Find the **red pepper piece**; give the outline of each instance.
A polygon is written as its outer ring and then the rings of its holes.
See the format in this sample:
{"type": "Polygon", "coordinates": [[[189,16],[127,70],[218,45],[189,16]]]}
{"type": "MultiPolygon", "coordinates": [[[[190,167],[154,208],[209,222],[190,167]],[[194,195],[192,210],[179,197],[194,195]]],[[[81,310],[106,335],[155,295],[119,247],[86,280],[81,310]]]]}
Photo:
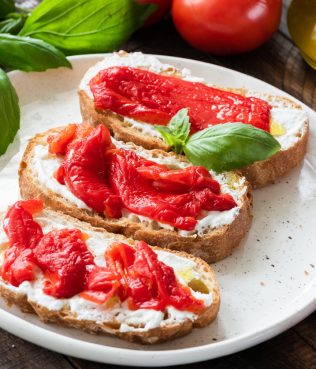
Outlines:
{"type": "Polygon", "coordinates": [[[135,250],[131,246],[118,242],[114,242],[111,246],[105,253],[105,257],[107,268],[109,268],[113,274],[116,274],[118,279],[120,283],[120,288],[118,292],[121,301],[125,301],[128,296],[129,283],[128,278],[128,270],[134,262],[135,258],[135,250]]]}
{"type": "Polygon", "coordinates": [[[189,169],[185,170],[183,175],[177,170],[173,181],[172,174],[166,174],[166,180],[159,173],[167,173],[168,169],[162,172],[159,165],[157,171],[153,170],[154,164],[153,162],[149,168],[149,175],[143,173],[147,171],[143,167],[144,159],[140,159],[133,151],[118,150],[109,155],[109,164],[110,170],[109,179],[110,187],[122,200],[122,202],[127,209],[137,214],[148,216],[150,218],[161,222],[170,224],[180,229],[187,230],[193,230],[197,222],[196,218],[200,213],[202,209],[209,210],[227,210],[237,205],[230,195],[214,194],[209,187],[218,191],[218,187],[214,180],[205,175],[204,170],[196,169],[189,169]],[[185,176],[190,174],[198,179],[196,185],[193,178],[188,178],[188,186],[184,185],[185,176]],[[156,182],[160,185],[164,185],[168,192],[162,191],[159,186],[157,187],[155,181],[151,182],[150,178],[159,178],[156,182]],[[184,193],[178,194],[179,190],[172,192],[171,190],[176,186],[185,190],[184,193]],[[141,167],[140,174],[137,170],[141,167]]]}
{"type": "Polygon", "coordinates": [[[151,282],[152,299],[143,302],[142,295],[137,294],[138,290],[134,290],[132,294],[132,305],[138,308],[151,308],[160,310],[164,310],[167,305],[171,305],[180,310],[189,310],[195,312],[199,311],[205,307],[203,302],[193,297],[189,289],[179,285],[178,283],[173,269],[165,264],[159,261],[156,253],[144,242],[141,241],[136,244],[136,249],[135,262],[133,266],[133,271],[144,278],[148,278],[151,282]]]}
{"type": "Polygon", "coordinates": [[[84,299],[100,304],[104,304],[112,297],[117,293],[120,287],[120,283],[116,274],[114,274],[108,269],[103,267],[95,266],[89,275],[85,291],[84,291],[79,295],[84,299]]]}
{"type": "Polygon", "coordinates": [[[32,214],[36,213],[42,210],[43,204],[41,200],[28,200],[24,201],[18,201],[9,209],[4,219],[4,230],[9,240],[10,247],[5,251],[4,261],[1,272],[2,278],[10,283],[14,286],[18,286],[25,281],[32,281],[34,278],[34,265],[33,250],[42,237],[43,235],[41,226],[33,220],[32,214]]]}
{"type": "Polygon", "coordinates": [[[22,200],[15,203],[16,206],[20,206],[21,207],[25,210],[32,215],[34,215],[42,211],[44,207],[43,201],[40,199],[30,199],[28,200],[22,200]]]}
{"type": "Polygon", "coordinates": [[[56,134],[50,135],[47,139],[49,146],[48,151],[52,154],[61,155],[65,155],[71,147],[73,143],[86,137],[93,131],[93,127],[86,124],[70,124],[56,134]]]}
{"type": "Polygon", "coordinates": [[[253,125],[269,132],[270,111],[271,107],[266,101],[253,97],[247,97],[234,93],[214,88],[198,82],[191,82],[178,78],[157,74],[146,70],[129,67],[111,67],[99,72],[90,82],[90,87],[93,94],[96,108],[114,111],[116,113],[153,124],[159,124],[166,125],[172,117],[182,108],[189,108],[191,127],[193,131],[201,130],[211,125],[230,122],[240,122],[253,125]]]}
{"type": "Polygon", "coordinates": [[[89,136],[73,143],[71,149],[66,153],[65,160],[62,165],[63,169],[63,178],[67,186],[74,195],[86,203],[90,207],[99,213],[105,212],[106,216],[116,218],[121,216],[121,201],[119,197],[113,193],[107,184],[106,176],[107,170],[107,165],[105,159],[105,151],[111,144],[111,140],[109,132],[104,126],[100,125],[91,132],[89,136]]]}
{"type": "Polygon", "coordinates": [[[68,144],[72,141],[75,136],[76,132],[76,124],[69,124],[67,127],[55,135],[52,135],[47,138],[47,141],[49,145],[49,150],[48,148],[49,153],[54,154],[56,154],[65,155],[67,147],[68,144]]]}
{"type": "Polygon", "coordinates": [[[183,193],[195,189],[209,188],[213,193],[220,194],[220,186],[218,182],[212,178],[207,169],[201,166],[191,166],[184,169],[171,170],[166,167],[158,165],[154,163],[152,166],[141,166],[136,168],[137,172],[144,178],[151,180],[154,187],[162,191],[167,192],[183,193]]]}
{"type": "Polygon", "coordinates": [[[79,295],[90,301],[101,304],[106,303],[111,297],[116,296],[123,303],[127,298],[129,309],[154,309],[163,311],[169,304],[180,310],[188,310],[194,312],[198,312],[205,308],[204,303],[193,296],[189,288],[179,284],[172,268],[159,261],[156,253],[144,242],[136,242],[135,249],[123,243],[113,243],[109,249],[105,252],[106,267],[95,267],[89,276],[86,290],[79,295]]]}
{"type": "Polygon", "coordinates": [[[79,295],[87,300],[102,304],[106,303],[109,299],[115,295],[122,301],[125,301],[128,296],[129,289],[128,272],[129,267],[133,264],[135,257],[135,251],[131,246],[118,242],[113,242],[105,254],[106,267],[96,266],[90,274],[87,282],[86,290],[79,295]]]}
{"type": "Polygon", "coordinates": [[[81,292],[84,288],[86,284],[89,271],[88,267],[94,265],[94,261],[93,257],[82,238],[82,232],[76,229],[62,229],[60,230],[54,230],[44,235],[34,250],[34,256],[37,264],[43,272],[46,278],[44,284],[44,292],[49,295],[59,298],[66,298],[71,297],[81,292]]]}
{"type": "Polygon", "coordinates": [[[12,246],[5,252],[4,261],[2,268],[2,278],[6,281],[12,285],[18,287],[22,283],[26,281],[33,281],[35,278],[34,266],[35,268],[33,253],[31,249],[26,249],[22,250],[15,246],[12,246]]]}

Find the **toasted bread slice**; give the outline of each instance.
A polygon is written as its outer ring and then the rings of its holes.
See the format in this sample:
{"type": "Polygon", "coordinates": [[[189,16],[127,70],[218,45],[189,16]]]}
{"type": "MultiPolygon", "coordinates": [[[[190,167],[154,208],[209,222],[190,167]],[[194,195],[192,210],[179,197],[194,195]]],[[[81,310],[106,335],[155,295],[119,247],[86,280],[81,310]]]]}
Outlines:
{"type": "MultiPolygon", "coordinates": [[[[46,295],[42,289],[43,274],[39,271],[34,282],[23,282],[18,288],[4,281],[0,276],[0,295],[10,304],[18,305],[23,312],[36,313],[42,321],[62,324],[66,326],[80,329],[93,333],[103,333],[117,336],[126,340],[140,342],[146,344],[161,342],[187,334],[195,327],[204,327],[211,323],[216,317],[219,309],[220,302],[219,291],[214,273],[207,263],[200,259],[182,252],[172,251],[154,247],[159,259],[173,268],[179,281],[189,287],[196,298],[204,300],[205,308],[198,315],[187,311],[180,311],[171,306],[167,307],[165,311],[148,310],[144,309],[134,310],[129,310],[124,303],[117,302],[111,307],[90,302],[77,295],[67,299],[59,299],[46,295]]],[[[88,224],[61,213],[46,209],[33,217],[43,228],[45,234],[53,229],[70,228],[76,228],[88,235],[86,243],[90,251],[95,257],[96,262],[99,266],[106,249],[112,242],[121,241],[132,246],[136,242],[121,235],[111,234],[100,228],[95,228],[88,224]]],[[[3,230],[1,218],[0,241],[0,270],[3,260],[4,253],[8,245],[8,240],[3,230]]]]}
{"type": "MultiPolygon", "coordinates": [[[[82,116],[84,121],[94,125],[104,123],[118,139],[140,145],[147,149],[159,149],[169,151],[170,148],[151,124],[134,120],[114,113],[108,110],[95,109],[93,97],[88,84],[91,79],[101,70],[114,65],[132,66],[149,70],[155,72],[188,80],[202,82],[199,78],[192,77],[187,69],[180,70],[170,65],[160,63],[157,58],[139,53],[132,53],[120,52],[109,56],[93,67],[88,70],[81,83],[78,91],[82,116]]],[[[255,189],[274,182],[299,164],[302,160],[306,152],[308,136],[308,119],[307,115],[300,106],[290,99],[242,89],[232,89],[222,88],[247,96],[254,96],[269,102],[272,107],[271,114],[271,132],[280,143],[282,148],[278,153],[268,159],[254,163],[241,170],[255,189]]]]}
{"type": "MultiPolygon", "coordinates": [[[[19,175],[20,190],[23,198],[41,198],[47,206],[65,213],[98,227],[102,227],[111,232],[120,233],[138,240],[143,240],[152,245],[156,245],[190,253],[209,262],[216,262],[230,255],[234,249],[240,242],[250,228],[252,217],[252,193],[249,185],[245,178],[234,172],[230,172],[219,175],[213,174],[215,179],[220,183],[223,191],[232,194],[238,206],[225,212],[208,212],[203,215],[194,231],[190,232],[182,231],[175,228],[135,214],[125,212],[124,216],[118,219],[108,218],[96,213],[73,195],[65,186],[58,183],[53,177],[54,172],[60,164],[62,159],[48,153],[47,136],[56,133],[59,129],[54,129],[38,135],[31,139],[26,149],[20,166],[19,175]]],[[[184,157],[158,150],[147,150],[133,144],[127,144],[120,141],[115,141],[116,146],[130,150],[134,150],[137,154],[147,159],[158,162],[172,168],[181,168],[191,165],[184,157]]]]}

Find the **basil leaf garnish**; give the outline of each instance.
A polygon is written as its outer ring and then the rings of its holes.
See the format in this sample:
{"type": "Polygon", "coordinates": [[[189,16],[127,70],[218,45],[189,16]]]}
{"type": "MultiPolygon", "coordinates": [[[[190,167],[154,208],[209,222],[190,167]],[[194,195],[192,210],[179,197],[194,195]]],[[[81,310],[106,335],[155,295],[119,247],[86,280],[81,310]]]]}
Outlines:
{"type": "Polygon", "coordinates": [[[188,110],[189,109],[186,108],[179,110],[176,115],[173,116],[168,125],[169,128],[172,133],[173,134],[184,142],[186,142],[190,132],[190,128],[191,124],[189,122],[188,110]]]}
{"type": "Polygon", "coordinates": [[[204,166],[208,169],[212,169],[217,172],[228,171],[234,169],[243,167],[258,161],[264,160],[270,157],[280,150],[281,147],[278,141],[266,131],[256,128],[249,124],[237,123],[227,123],[216,125],[198,132],[192,135],[187,142],[184,148],[184,152],[188,159],[195,165],[200,165],[204,166]]]}
{"type": "Polygon", "coordinates": [[[129,38],[133,32],[142,26],[144,22],[155,9],[155,5],[146,5],[140,4],[134,0],[45,0],[34,9],[29,17],[20,33],[21,36],[29,36],[35,38],[41,39],[64,51],[67,55],[71,54],[113,51],[129,38]]]}
{"type": "Polygon", "coordinates": [[[0,156],[6,152],[8,146],[13,140],[20,126],[20,115],[19,102],[17,94],[8,77],[4,71],[0,68],[0,133],[0,156]]]}
{"type": "Polygon", "coordinates": [[[0,33],[9,33],[15,35],[22,29],[27,18],[27,15],[23,13],[12,13],[7,16],[4,20],[0,21],[0,33]]]}
{"type": "Polygon", "coordinates": [[[49,68],[66,67],[71,67],[71,65],[62,52],[42,40],[38,40],[26,37],[22,37],[5,34],[0,34],[0,65],[13,69],[17,69],[25,71],[43,71],[49,68]]]}
{"type": "Polygon", "coordinates": [[[178,111],[173,117],[170,121],[167,126],[155,126],[155,129],[162,135],[166,142],[177,154],[182,154],[184,146],[189,136],[190,130],[190,126],[188,113],[188,109],[185,108],[178,111]]]}
{"type": "Polygon", "coordinates": [[[1,0],[0,3],[0,18],[4,18],[6,15],[15,11],[15,5],[13,0],[1,0]]]}

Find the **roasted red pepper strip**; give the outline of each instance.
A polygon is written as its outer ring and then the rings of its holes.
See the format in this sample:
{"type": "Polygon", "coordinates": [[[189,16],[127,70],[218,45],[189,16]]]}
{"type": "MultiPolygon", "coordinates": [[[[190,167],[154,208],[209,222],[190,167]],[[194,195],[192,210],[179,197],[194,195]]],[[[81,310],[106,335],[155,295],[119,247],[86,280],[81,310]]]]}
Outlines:
{"type": "Polygon", "coordinates": [[[8,211],[4,219],[4,230],[9,240],[9,248],[5,251],[4,261],[1,272],[2,278],[14,286],[18,286],[25,281],[32,281],[34,278],[34,259],[33,250],[42,237],[43,235],[42,230],[39,224],[33,220],[32,214],[36,213],[42,210],[43,204],[41,200],[28,200],[24,201],[18,201],[8,211]]]}
{"type": "Polygon", "coordinates": [[[95,266],[89,275],[86,287],[84,291],[80,293],[80,296],[85,299],[99,304],[104,304],[117,294],[120,287],[119,279],[117,274],[113,274],[109,269],[103,267],[95,266]]]}
{"type": "Polygon", "coordinates": [[[69,124],[63,131],[55,135],[52,135],[48,137],[49,149],[49,153],[54,154],[66,155],[66,150],[68,145],[73,139],[75,137],[77,126],[76,124],[69,124]]]}
{"type": "MultiPolygon", "coordinates": [[[[143,159],[139,160],[139,158],[134,152],[125,150],[118,150],[109,156],[109,164],[110,170],[109,181],[111,189],[122,199],[122,202],[127,209],[134,213],[147,216],[152,219],[173,225],[178,228],[185,230],[193,230],[197,222],[196,218],[202,210],[227,210],[237,205],[230,195],[214,194],[211,189],[215,187],[214,180],[210,181],[208,177],[201,178],[200,183],[193,185],[189,177],[190,170],[183,170],[187,176],[187,182],[189,186],[182,185],[183,191],[179,193],[181,185],[174,191],[177,181],[179,182],[179,171],[176,172],[174,183],[171,183],[172,174],[164,180],[161,175],[157,183],[147,178],[144,181],[144,174],[138,172],[137,168],[142,165],[143,159]],[[165,185],[167,191],[161,191],[161,187],[165,185]],[[193,186],[189,189],[190,184],[193,186]],[[214,208],[211,207],[215,204],[214,208]]],[[[196,174],[191,169],[191,175],[196,174]]]]}
{"type": "Polygon", "coordinates": [[[173,269],[165,264],[159,261],[156,253],[144,242],[140,241],[136,245],[135,262],[133,266],[133,272],[143,278],[148,278],[147,283],[150,282],[152,297],[153,299],[141,302],[141,295],[133,294],[132,304],[139,308],[156,308],[159,310],[163,310],[167,305],[171,305],[180,310],[188,310],[196,312],[204,308],[204,303],[201,301],[193,297],[189,289],[190,288],[185,288],[178,283],[173,269]]]}
{"type": "Polygon", "coordinates": [[[88,267],[94,265],[94,261],[93,257],[82,238],[82,234],[80,230],[74,229],[63,229],[59,230],[54,230],[44,235],[34,250],[34,255],[36,263],[45,275],[44,288],[44,292],[49,295],[59,298],[64,298],[71,297],[81,292],[85,287],[89,272],[88,267]]]}
{"type": "Polygon", "coordinates": [[[218,182],[212,178],[206,168],[199,166],[191,166],[184,169],[175,170],[171,170],[163,166],[160,166],[153,162],[151,166],[148,165],[149,161],[146,166],[138,166],[136,169],[139,174],[144,178],[151,180],[152,185],[156,188],[162,191],[167,192],[183,193],[192,190],[202,188],[209,188],[213,193],[220,194],[220,186],[218,182]]]}
{"type": "Polygon", "coordinates": [[[263,100],[253,97],[247,97],[234,93],[214,88],[202,83],[186,81],[182,79],[158,74],[146,70],[130,67],[110,67],[99,72],[90,82],[90,87],[94,97],[95,107],[99,109],[104,109],[148,123],[166,125],[175,114],[182,108],[188,108],[193,131],[201,130],[211,125],[230,122],[240,122],[253,125],[269,132],[270,110],[270,105],[263,100]]]}
{"type": "Polygon", "coordinates": [[[67,186],[75,196],[82,200],[91,208],[100,213],[104,212],[107,216],[116,218],[121,216],[121,201],[119,197],[112,192],[107,183],[106,175],[107,169],[107,164],[104,158],[106,149],[111,146],[111,141],[109,132],[104,126],[100,125],[94,130],[90,134],[87,138],[76,141],[66,153],[65,160],[62,165],[63,169],[63,178],[67,186]]]}
{"type": "MultiPolygon", "coordinates": [[[[61,184],[66,184],[72,193],[98,213],[104,213],[107,217],[120,218],[122,206],[134,213],[189,231],[194,229],[197,222],[197,218],[202,210],[228,210],[236,206],[234,199],[228,194],[221,194],[219,184],[204,167],[191,166],[185,169],[173,170],[141,157],[133,151],[113,148],[108,130],[102,124],[79,139],[77,133],[73,141],[68,141],[66,148],[62,147],[66,152],[65,159],[62,165],[54,175],[61,184]]],[[[56,140],[52,138],[49,142],[65,142],[61,132],[56,140]]],[[[65,128],[66,137],[69,133],[65,128]]]]}
{"type": "Polygon", "coordinates": [[[138,309],[153,309],[163,311],[169,304],[180,310],[186,310],[194,312],[198,312],[205,308],[204,303],[193,296],[189,288],[180,285],[177,280],[173,269],[162,262],[159,261],[156,253],[144,242],[136,242],[135,249],[123,243],[115,243],[105,252],[106,267],[96,267],[90,275],[86,290],[80,296],[86,299],[101,304],[106,303],[112,297],[116,295],[122,302],[127,300],[129,308],[133,310],[138,309]]]}
{"type": "Polygon", "coordinates": [[[93,127],[86,124],[70,124],[55,135],[50,135],[47,140],[49,146],[48,150],[50,154],[64,155],[70,150],[72,145],[76,142],[86,137],[93,131],[93,127]]]}

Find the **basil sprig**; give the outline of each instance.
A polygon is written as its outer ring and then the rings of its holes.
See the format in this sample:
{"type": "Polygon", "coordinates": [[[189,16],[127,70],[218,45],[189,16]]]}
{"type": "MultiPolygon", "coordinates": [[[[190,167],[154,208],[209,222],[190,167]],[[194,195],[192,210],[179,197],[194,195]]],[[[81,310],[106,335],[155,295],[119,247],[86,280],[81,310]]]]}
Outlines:
{"type": "Polygon", "coordinates": [[[281,147],[278,141],[270,134],[249,124],[238,123],[228,123],[215,125],[195,133],[189,137],[190,125],[188,115],[188,109],[182,109],[174,116],[168,125],[164,127],[160,126],[155,127],[161,134],[169,146],[177,153],[185,153],[186,157],[195,165],[201,165],[209,169],[219,172],[227,171],[244,167],[257,161],[265,160],[279,151],[281,147]],[[175,126],[174,120],[178,121],[175,126]]]}
{"type": "Polygon", "coordinates": [[[9,13],[4,20],[0,21],[0,33],[4,33],[17,34],[22,28],[27,18],[27,14],[23,13],[9,13]]]}
{"type": "Polygon", "coordinates": [[[190,130],[190,126],[188,113],[188,109],[180,109],[176,115],[172,118],[167,126],[155,126],[155,129],[160,132],[163,137],[168,145],[173,148],[173,149],[177,154],[181,154],[189,136],[190,130]]]}
{"type": "Polygon", "coordinates": [[[15,11],[15,5],[13,0],[1,0],[0,3],[0,18],[4,18],[6,15],[15,11]]]}
{"type": "Polygon", "coordinates": [[[66,67],[71,67],[71,65],[62,52],[57,49],[53,46],[41,40],[38,40],[27,37],[22,37],[5,34],[0,34],[0,65],[4,66],[8,68],[17,69],[25,71],[43,71],[49,68],[66,67]]]}
{"type": "Polygon", "coordinates": [[[29,17],[20,33],[21,36],[29,36],[35,38],[41,39],[55,46],[67,54],[102,52],[112,51],[120,46],[120,44],[128,39],[134,31],[140,28],[148,17],[155,9],[155,5],[146,5],[140,4],[134,0],[45,0],[38,5],[29,17]]]}
{"type": "Polygon", "coordinates": [[[20,111],[18,102],[19,102],[17,94],[8,77],[4,71],[0,68],[0,133],[0,155],[2,155],[6,150],[8,146],[13,140],[17,132],[20,127],[20,111]]]}

